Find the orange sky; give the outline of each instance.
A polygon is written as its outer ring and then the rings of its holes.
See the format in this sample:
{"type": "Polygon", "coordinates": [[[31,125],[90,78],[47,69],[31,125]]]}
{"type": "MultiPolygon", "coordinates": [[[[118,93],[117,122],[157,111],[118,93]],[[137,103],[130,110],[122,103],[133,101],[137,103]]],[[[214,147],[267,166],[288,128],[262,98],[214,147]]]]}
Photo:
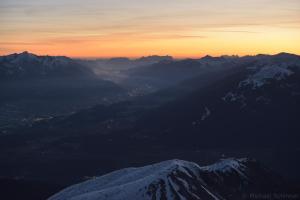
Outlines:
{"type": "Polygon", "coordinates": [[[121,56],[134,57],[157,54],[162,55],[171,55],[175,57],[199,57],[207,54],[214,55],[234,54],[243,55],[263,53],[270,54],[285,52],[300,54],[300,0],[212,0],[208,1],[198,0],[90,0],[54,0],[50,1],[42,0],[1,0],[0,5],[0,55],[24,51],[29,51],[37,54],[64,55],[74,57],[117,57],[121,56]]]}

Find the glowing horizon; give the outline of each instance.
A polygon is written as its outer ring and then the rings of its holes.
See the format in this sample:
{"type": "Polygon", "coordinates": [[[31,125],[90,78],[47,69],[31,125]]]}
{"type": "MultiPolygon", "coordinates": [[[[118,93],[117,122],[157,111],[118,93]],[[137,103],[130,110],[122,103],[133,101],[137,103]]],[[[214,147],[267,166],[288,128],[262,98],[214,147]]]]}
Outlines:
{"type": "Polygon", "coordinates": [[[300,0],[230,0],[226,1],[218,0],[205,1],[201,0],[122,0],[84,0],[54,0],[50,1],[42,0],[3,0],[0,4],[0,55],[26,51],[41,55],[62,55],[71,57],[92,58],[126,57],[133,58],[150,55],[170,55],[176,58],[191,58],[200,57],[208,54],[213,56],[228,55],[237,55],[276,54],[282,52],[300,54],[300,0]]]}

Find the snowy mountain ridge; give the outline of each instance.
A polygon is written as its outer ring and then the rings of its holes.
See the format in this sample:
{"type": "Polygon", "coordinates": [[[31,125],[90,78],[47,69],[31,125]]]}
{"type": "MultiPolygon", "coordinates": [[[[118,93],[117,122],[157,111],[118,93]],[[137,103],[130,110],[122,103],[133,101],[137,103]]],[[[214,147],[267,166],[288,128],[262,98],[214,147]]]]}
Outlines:
{"type": "MultiPolygon", "coordinates": [[[[232,190],[238,185],[242,188],[247,185],[251,185],[253,181],[253,174],[250,173],[253,162],[256,167],[256,161],[248,159],[225,159],[215,164],[207,166],[201,167],[195,163],[181,160],[171,160],[138,168],[128,168],[116,171],[70,187],[60,192],[49,198],[49,200],[64,200],[68,199],[77,200],[119,200],[124,199],[147,200],[158,199],[170,200],[217,199],[227,199],[229,195],[239,195],[237,194],[232,194],[232,190]]],[[[258,167],[260,173],[266,173],[263,168],[258,167]]],[[[273,181],[267,184],[273,184],[273,181]]]]}

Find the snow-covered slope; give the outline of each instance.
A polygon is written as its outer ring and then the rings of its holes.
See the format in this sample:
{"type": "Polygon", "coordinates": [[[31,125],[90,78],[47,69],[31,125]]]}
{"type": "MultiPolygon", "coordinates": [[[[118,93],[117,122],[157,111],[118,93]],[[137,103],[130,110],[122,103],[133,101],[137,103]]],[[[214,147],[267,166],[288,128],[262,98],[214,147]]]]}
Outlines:
{"type": "Polygon", "coordinates": [[[195,163],[179,160],[171,160],[139,168],[129,168],[120,170],[70,187],[49,198],[49,200],[64,200],[68,199],[77,200],[122,200],[126,199],[139,200],[150,200],[154,199],[159,200],[182,200],[205,199],[230,199],[239,197],[240,192],[244,191],[250,188],[262,187],[266,185],[270,186],[274,186],[274,181],[269,181],[270,174],[255,161],[247,159],[226,159],[209,166],[201,167],[195,163]],[[266,182],[261,185],[261,182],[257,183],[252,179],[263,174],[266,182]]]}
{"type": "Polygon", "coordinates": [[[300,69],[300,57],[296,55],[290,54],[282,53],[273,56],[263,55],[259,55],[255,57],[248,58],[246,57],[241,59],[247,62],[251,61],[246,70],[245,78],[244,76],[241,81],[224,96],[223,99],[228,102],[241,102],[244,108],[249,102],[249,100],[254,99],[254,101],[261,102],[267,104],[272,100],[274,100],[274,94],[269,94],[283,90],[287,93],[289,93],[292,95],[299,95],[298,87],[299,83],[300,69]]]}
{"type": "Polygon", "coordinates": [[[252,58],[256,60],[256,62],[254,65],[248,68],[249,72],[249,76],[244,80],[240,82],[239,87],[244,87],[250,85],[254,89],[262,87],[266,84],[270,83],[270,81],[278,81],[283,80],[294,74],[294,73],[300,69],[300,57],[296,55],[281,53],[283,54],[279,54],[272,56],[266,56],[262,58],[259,56],[252,58]]]}
{"type": "Polygon", "coordinates": [[[247,85],[251,85],[253,88],[254,89],[263,86],[271,79],[279,81],[280,80],[282,80],[291,75],[294,73],[292,70],[288,69],[288,66],[286,65],[269,65],[265,66],[260,69],[253,74],[252,74],[245,80],[241,82],[240,83],[240,87],[247,85]]]}

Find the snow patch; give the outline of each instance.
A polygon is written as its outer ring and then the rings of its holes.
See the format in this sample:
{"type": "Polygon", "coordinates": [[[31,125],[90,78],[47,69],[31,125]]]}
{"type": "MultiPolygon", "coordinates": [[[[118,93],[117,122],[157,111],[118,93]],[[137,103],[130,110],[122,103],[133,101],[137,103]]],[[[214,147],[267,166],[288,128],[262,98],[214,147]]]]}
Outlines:
{"type": "Polygon", "coordinates": [[[202,170],[217,173],[229,173],[234,171],[238,173],[240,176],[245,178],[246,180],[247,178],[248,177],[244,174],[243,170],[246,169],[246,166],[242,163],[247,160],[245,159],[238,159],[240,160],[234,159],[222,159],[221,162],[216,163],[212,165],[206,166],[201,168],[202,170]]]}
{"type": "Polygon", "coordinates": [[[205,111],[201,118],[201,121],[203,121],[211,115],[211,111],[206,107],[205,106],[205,111]]]}
{"type": "Polygon", "coordinates": [[[295,73],[286,67],[288,66],[286,65],[280,64],[282,65],[275,65],[265,66],[263,67],[257,72],[252,75],[251,75],[245,80],[240,82],[239,84],[239,88],[250,85],[253,88],[251,89],[256,89],[261,87],[265,85],[270,79],[280,81],[278,80],[282,80],[291,75],[295,73]]]}

